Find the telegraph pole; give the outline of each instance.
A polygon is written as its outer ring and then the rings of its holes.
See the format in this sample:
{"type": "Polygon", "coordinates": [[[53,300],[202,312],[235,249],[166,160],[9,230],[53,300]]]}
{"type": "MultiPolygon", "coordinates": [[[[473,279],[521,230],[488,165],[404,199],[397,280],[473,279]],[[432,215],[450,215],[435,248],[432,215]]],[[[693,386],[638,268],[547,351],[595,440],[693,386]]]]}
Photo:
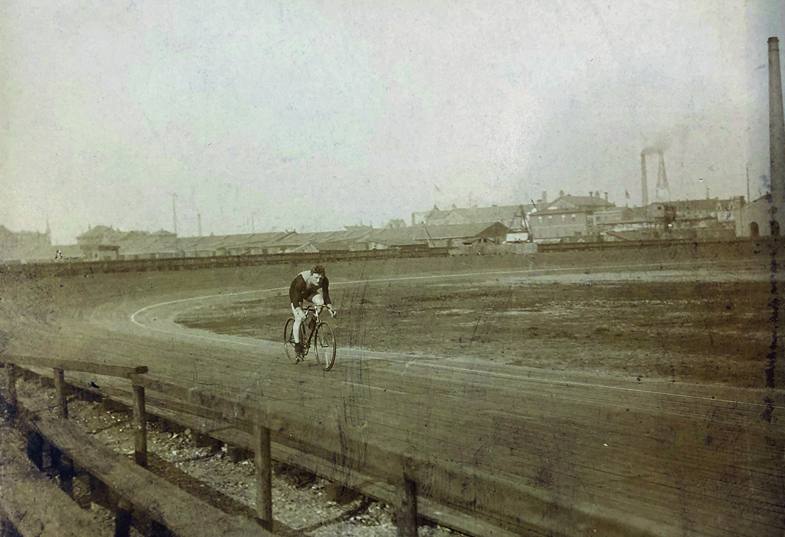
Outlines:
{"type": "Polygon", "coordinates": [[[171,194],[172,198],[172,208],[173,226],[173,230],[175,235],[177,235],[177,226],[176,203],[177,194],[173,193],[171,194]]]}
{"type": "Polygon", "coordinates": [[[749,204],[751,200],[750,197],[750,186],[749,169],[749,165],[747,165],[746,168],[746,180],[747,192],[747,196],[746,200],[749,204]]]}

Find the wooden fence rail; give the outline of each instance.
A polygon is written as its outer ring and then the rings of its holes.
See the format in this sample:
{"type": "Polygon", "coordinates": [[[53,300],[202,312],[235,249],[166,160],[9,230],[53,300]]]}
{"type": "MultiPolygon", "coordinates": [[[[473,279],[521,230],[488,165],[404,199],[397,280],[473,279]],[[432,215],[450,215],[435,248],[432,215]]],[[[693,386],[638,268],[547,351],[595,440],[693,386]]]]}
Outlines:
{"type": "MultiPolygon", "coordinates": [[[[57,470],[63,491],[70,495],[73,489],[74,460],[94,478],[118,493],[120,498],[115,506],[115,537],[128,537],[134,509],[140,509],[150,516],[152,525],[160,529],[169,528],[177,534],[212,536],[213,526],[232,535],[261,537],[273,534],[263,530],[272,527],[271,502],[261,528],[256,522],[230,516],[200,501],[162,479],[154,477],[142,468],[147,467],[147,415],[145,405],[145,387],[132,383],[135,446],[134,453],[135,468],[123,468],[129,462],[69,424],[64,373],[67,365],[74,365],[73,369],[79,372],[130,379],[131,375],[140,375],[148,371],[146,367],[120,367],[78,362],[69,363],[40,357],[20,356],[3,356],[8,379],[6,404],[14,420],[21,414],[16,389],[20,366],[52,369],[56,394],[56,421],[45,415],[24,414],[31,419],[24,425],[28,432],[28,456],[35,466],[43,468],[45,444],[49,442],[52,468],[57,470]]],[[[18,526],[19,522],[11,517],[12,522],[18,526]]]]}
{"type": "MultiPolygon", "coordinates": [[[[15,415],[17,406],[16,385],[17,376],[16,367],[22,366],[52,369],[57,401],[57,414],[62,418],[68,418],[68,412],[66,392],[66,384],[64,378],[64,371],[87,373],[130,380],[132,376],[145,374],[149,369],[145,366],[136,366],[132,367],[54,359],[36,356],[18,355],[5,355],[1,358],[7,364],[8,372],[9,410],[11,415],[15,415]]],[[[133,385],[134,403],[135,448],[134,458],[140,466],[147,466],[146,428],[146,416],[144,410],[145,391],[143,386],[133,385]]]]}

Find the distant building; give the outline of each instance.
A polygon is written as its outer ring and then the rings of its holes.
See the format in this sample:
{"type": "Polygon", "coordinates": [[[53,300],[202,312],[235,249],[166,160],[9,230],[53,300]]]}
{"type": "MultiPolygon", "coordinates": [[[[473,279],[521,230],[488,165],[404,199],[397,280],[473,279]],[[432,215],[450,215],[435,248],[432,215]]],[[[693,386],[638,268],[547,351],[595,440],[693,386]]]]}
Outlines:
{"type": "Polygon", "coordinates": [[[595,212],[605,210],[615,206],[606,198],[601,198],[598,193],[588,196],[577,196],[566,194],[560,196],[552,202],[530,213],[528,217],[529,225],[535,241],[540,242],[567,240],[585,240],[595,234],[594,221],[593,216],[595,212]]]}
{"type": "Polygon", "coordinates": [[[410,249],[434,247],[463,248],[479,243],[487,243],[500,244],[505,241],[509,228],[501,222],[486,222],[482,223],[443,225],[418,225],[395,229],[387,229],[375,230],[367,238],[369,249],[376,249],[397,248],[410,249]]]}
{"type": "Polygon", "coordinates": [[[737,208],[736,213],[735,229],[736,235],[740,237],[753,238],[766,237],[778,234],[776,222],[772,217],[771,193],[767,194],[737,208]]]}
{"type": "Polygon", "coordinates": [[[675,210],[677,219],[684,221],[709,219],[733,227],[731,223],[735,222],[735,214],[737,209],[744,204],[744,197],[734,197],[725,199],[716,198],[672,201],[664,202],[657,202],[653,203],[648,206],[649,215],[654,217],[660,214],[663,210],[663,205],[672,206],[675,210]]]}
{"type": "Polygon", "coordinates": [[[294,234],[293,232],[264,232],[258,233],[214,236],[206,237],[187,237],[182,239],[185,255],[191,257],[199,257],[206,254],[213,256],[240,255],[256,255],[274,253],[281,253],[281,249],[277,247],[277,241],[294,234]]]}
{"type": "Polygon", "coordinates": [[[438,247],[459,248],[468,246],[478,243],[485,243],[502,244],[505,240],[510,228],[501,222],[486,222],[482,223],[456,224],[450,225],[425,225],[419,226],[420,233],[416,236],[417,240],[426,242],[429,247],[438,247]]]}
{"type": "Polygon", "coordinates": [[[77,236],[77,243],[82,253],[82,258],[88,261],[118,259],[119,255],[119,241],[124,233],[109,226],[98,225],[89,229],[88,231],[77,236]]]}
{"type": "Polygon", "coordinates": [[[745,204],[742,197],[724,199],[679,200],[666,202],[654,202],[645,207],[616,207],[595,211],[593,215],[594,232],[600,240],[630,240],[677,239],[727,239],[734,238],[738,209],[745,204]]]}
{"type": "Polygon", "coordinates": [[[621,240],[643,240],[657,238],[656,224],[653,218],[649,217],[647,209],[642,207],[613,207],[596,211],[592,215],[594,232],[599,239],[612,241],[621,240]]]}
{"type": "Polygon", "coordinates": [[[739,208],[744,205],[744,198],[739,196],[725,199],[716,198],[674,201],[653,203],[648,207],[648,214],[655,222],[659,228],[668,233],[671,238],[682,238],[707,240],[712,239],[729,239],[736,236],[736,218],[739,208]]]}
{"type": "Polygon", "coordinates": [[[389,229],[397,229],[404,228],[406,227],[406,223],[404,219],[391,219],[391,220],[387,222],[384,226],[384,228],[389,229]]]}
{"type": "Polygon", "coordinates": [[[463,208],[453,206],[448,209],[441,210],[436,206],[429,211],[412,213],[411,225],[425,224],[430,225],[448,225],[479,224],[491,222],[499,222],[512,229],[522,228],[523,216],[532,209],[533,205],[520,204],[511,205],[463,208]]]}
{"type": "Polygon", "coordinates": [[[51,235],[48,229],[46,233],[27,231],[13,232],[0,224],[0,261],[7,262],[20,262],[41,261],[54,259],[56,251],[51,244],[51,235]]]}
{"type": "Polygon", "coordinates": [[[176,234],[163,230],[155,232],[135,231],[124,232],[108,226],[98,225],[77,237],[77,243],[82,253],[83,259],[88,261],[101,260],[170,258],[183,255],[178,248],[178,240],[176,234]]]}

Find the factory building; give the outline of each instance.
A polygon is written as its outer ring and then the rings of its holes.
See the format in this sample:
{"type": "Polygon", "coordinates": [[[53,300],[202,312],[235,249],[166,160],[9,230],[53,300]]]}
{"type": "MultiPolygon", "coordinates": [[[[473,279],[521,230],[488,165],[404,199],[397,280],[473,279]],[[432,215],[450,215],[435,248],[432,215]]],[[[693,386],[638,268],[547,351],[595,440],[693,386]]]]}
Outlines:
{"type": "Polygon", "coordinates": [[[594,224],[593,215],[596,211],[605,210],[615,205],[608,201],[606,192],[604,199],[599,192],[590,192],[589,196],[578,196],[566,194],[561,191],[560,196],[543,208],[533,210],[528,216],[529,226],[536,242],[547,242],[590,239],[594,232],[594,224]]]}

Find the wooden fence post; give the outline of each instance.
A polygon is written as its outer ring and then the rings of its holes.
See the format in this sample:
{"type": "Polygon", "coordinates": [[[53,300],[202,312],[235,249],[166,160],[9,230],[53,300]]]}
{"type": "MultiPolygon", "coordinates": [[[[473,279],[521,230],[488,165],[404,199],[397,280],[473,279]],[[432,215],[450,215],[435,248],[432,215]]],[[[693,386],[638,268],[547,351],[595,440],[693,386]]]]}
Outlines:
{"type": "Polygon", "coordinates": [[[61,451],[55,446],[50,444],[49,449],[50,454],[51,468],[57,472],[59,479],[60,488],[71,497],[73,494],[73,488],[74,468],[71,459],[63,455],[61,451]]]}
{"type": "Polygon", "coordinates": [[[73,481],[75,474],[73,462],[70,458],[61,455],[59,470],[60,482],[60,486],[63,491],[70,496],[73,497],[73,481]]]}
{"type": "Polygon", "coordinates": [[[399,509],[397,515],[397,534],[401,537],[418,537],[416,483],[412,477],[411,467],[412,465],[411,460],[405,459],[403,463],[403,479],[401,485],[402,489],[400,499],[399,509]]]}
{"type": "Polygon", "coordinates": [[[173,537],[173,535],[166,526],[160,523],[155,520],[150,520],[150,537],[173,537]]]}
{"type": "Polygon", "coordinates": [[[43,470],[43,457],[44,441],[41,435],[37,432],[31,429],[27,434],[27,447],[26,449],[28,457],[31,461],[39,470],[43,470]]]}
{"type": "Polygon", "coordinates": [[[90,499],[91,503],[104,507],[109,508],[111,503],[110,500],[110,493],[108,487],[102,482],[96,478],[91,474],[87,474],[90,493],[90,499]]]}
{"type": "Polygon", "coordinates": [[[247,450],[243,450],[243,449],[237,446],[229,444],[225,444],[226,448],[226,453],[228,458],[231,462],[236,463],[240,462],[243,458],[247,450]]]}
{"type": "Polygon", "coordinates": [[[268,530],[272,531],[273,522],[272,511],[272,484],[271,480],[272,472],[272,464],[270,442],[270,430],[256,421],[253,428],[255,460],[255,470],[257,487],[256,494],[256,505],[257,515],[263,527],[268,530]]]}
{"type": "Polygon", "coordinates": [[[68,412],[66,394],[66,387],[64,377],[64,370],[60,368],[54,368],[54,384],[56,392],[57,410],[58,416],[62,418],[68,418],[68,412]]]}
{"type": "Polygon", "coordinates": [[[19,535],[16,531],[14,527],[9,520],[5,518],[1,513],[0,516],[0,537],[15,537],[19,535]]]}
{"type": "Polygon", "coordinates": [[[135,433],[135,445],[134,458],[136,463],[141,466],[147,467],[147,436],[146,423],[145,398],[145,391],[144,387],[133,384],[133,410],[135,433]]]}
{"type": "Polygon", "coordinates": [[[114,537],[128,537],[130,533],[131,521],[131,511],[132,507],[127,501],[122,500],[118,502],[115,521],[114,537]]]}

